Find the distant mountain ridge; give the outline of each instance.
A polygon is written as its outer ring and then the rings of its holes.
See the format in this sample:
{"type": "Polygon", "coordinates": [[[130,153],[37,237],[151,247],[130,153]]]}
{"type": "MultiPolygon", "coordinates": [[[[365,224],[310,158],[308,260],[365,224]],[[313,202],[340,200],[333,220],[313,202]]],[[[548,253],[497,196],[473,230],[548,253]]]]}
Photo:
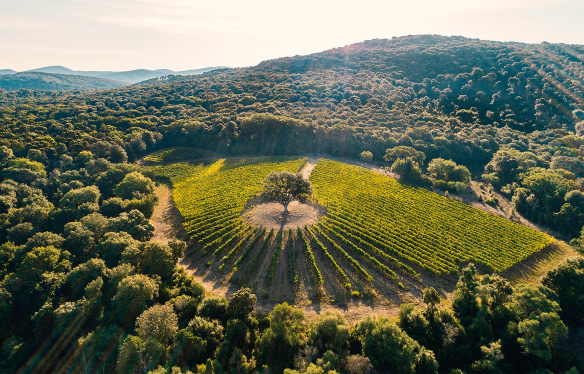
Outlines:
{"type": "Polygon", "coordinates": [[[129,85],[128,83],[101,78],[68,74],[60,74],[37,72],[22,72],[18,73],[6,73],[0,76],[0,88],[9,91],[22,89],[37,90],[56,90],[60,91],[77,90],[100,90],[117,88],[129,85]]]}
{"type": "MultiPolygon", "coordinates": [[[[175,71],[167,69],[159,69],[155,70],[139,69],[134,70],[117,72],[111,71],[78,71],[72,70],[63,66],[49,66],[30,70],[20,73],[30,72],[81,76],[101,78],[123,82],[131,84],[137,83],[143,81],[168,75],[179,75],[183,76],[188,75],[198,75],[215,69],[226,68],[225,66],[210,67],[180,71],[175,71]]],[[[0,69],[0,76],[5,75],[9,75],[18,73],[17,71],[10,69],[0,69]]]]}

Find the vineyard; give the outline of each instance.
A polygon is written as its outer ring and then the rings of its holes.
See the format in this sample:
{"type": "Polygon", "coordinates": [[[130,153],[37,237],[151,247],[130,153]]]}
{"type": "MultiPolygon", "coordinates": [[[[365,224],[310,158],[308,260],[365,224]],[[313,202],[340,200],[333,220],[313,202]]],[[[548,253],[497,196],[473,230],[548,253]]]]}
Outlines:
{"type": "Polygon", "coordinates": [[[144,161],[151,163],[174,162],[184,160],[189,160],[209,158],[216,156],[214,152],[197,148],[187,147],[176,147],[168,149],[159,151],[144,157],[144,161]]]}
{"type": "Polygon", "coordinates": [[[270,158],[252,161],[240,160],[228,160],[222,159],[206,166],[202,164],[192,168],[188,176],[179,173],[170,176],[174,186],[173,196],[175,204],[185,219],[184,227],[187,234],[201,245],[204,253],[211,251],[214,255],[219,256],[232,244],[238,246],[237,239],[249,240],[248,232],[250,228],[244,222],[241,215],[248,201],[261,192],[261,180],[272,171],[286,171],[297,172],[304,164],[306,159],[270,158]]]}
{"type": "Polygon", "coordinates": [[[365,249],[375,258],[381,258],[408,273],[414,272],[410,267],[400,262],[396,256],[433,274],[457,273],[461,262],[472,261],[481,264],[496,272],[501,272],[551,243],[554,239],[543,233],[474,208],[423,189],[400,183],[394,179],[354,166],[322,159],[315,167],[310,178],[315,190],[315,199],[329,210],[320,225],[324,231],[350,247],[365,249]]]}
{"type": "Polygon", "coordinates": [[[362,168],[323,159],[313,168],[310,179],[314,187],[313,203],[326,207],[326,215],[316,224],[288,229],[249,224],[250,201],[260,193],[262,179],[272,171],[300,171],[307,159],[278,157],[248,160],[232,159],[148,167],[154,174],[169,178],[173,183],[173,197],[176,206],[184,218],[184,229],[194,244],[190,255],[207,275],[271,290],[271,294],[280,294],[284,288],[298,290],[306,286],[320,293],[351,294],[369,288],[387,290],[388,285],[404,287],[402,282],[412,285],[424,273],[424,277],[457,273],[461,263],[472,261],[496,272],[501,272],[551,243],[553,238],[545,234],[420,188],[404,184],[386,176],[362,168]]]}

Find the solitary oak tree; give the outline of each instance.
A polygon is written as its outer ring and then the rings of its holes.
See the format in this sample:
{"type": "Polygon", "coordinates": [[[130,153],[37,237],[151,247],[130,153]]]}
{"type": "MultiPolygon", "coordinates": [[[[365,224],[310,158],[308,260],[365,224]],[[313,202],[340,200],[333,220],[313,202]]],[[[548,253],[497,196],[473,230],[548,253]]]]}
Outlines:
{"type": "Polygon", "coordinates": [[[285,171],[279,172],[271,172],[262,182],[264,190],[262,194],[264,200],[280,203],[284,206],[284,213],[288,213],[288,208],[289,203],[295,200],[302,202],[304,202],[309,198],[313,191],[311,183],[303,177],[300,173],[293,173],[285,171]]]}

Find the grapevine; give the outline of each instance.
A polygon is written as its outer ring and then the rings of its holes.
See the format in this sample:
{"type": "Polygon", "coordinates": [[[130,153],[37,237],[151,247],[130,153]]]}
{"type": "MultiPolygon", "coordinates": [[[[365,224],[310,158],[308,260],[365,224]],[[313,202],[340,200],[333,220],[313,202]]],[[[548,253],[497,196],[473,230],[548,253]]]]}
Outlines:
{"type": "Polygon", "coordinates": [[[312,267],[314,271],[315,277],[317,278],[317,282],[322,285],[324,282],[322,275],[316,263],[314,255],[310,246],[306,239],[302,233],[302,232],[299,227],[297,230],[298,234],[302,241],[304,246],[305,252],[312,267]]]}

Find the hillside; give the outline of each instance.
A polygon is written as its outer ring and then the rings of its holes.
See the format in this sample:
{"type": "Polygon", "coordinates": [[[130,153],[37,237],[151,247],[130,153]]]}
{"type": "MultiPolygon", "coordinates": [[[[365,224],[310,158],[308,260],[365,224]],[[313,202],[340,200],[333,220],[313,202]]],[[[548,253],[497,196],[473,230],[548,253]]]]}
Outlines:
{"type": "MultiPolygon", "coordinates": [[[[195,75],[214,70],[224,68],[223,66],[217,67],[210,67],[180,71],[175,71],[167,69],[150,70],[144,69],[139,69],[128,71],[112,72],[114,71],[77,71],[61,66],[49,66],[30,70],[25,72],[32,72],[83,76],[107,79],[134,84],[143,81],[169,75],[176,75],[180,76],[195,75]]],[[[0,70],[0,75],[5,74],[13,74],[18,72],[10,69],[0,70]]]]}
{"type": "Polygon", "coordinates": [[[174,224],[174,232],[180,227],[184,232],[183,238],[190,238],[189,252],[181,264],[215,290],[217,283],[234,288],[247,283],[257,295],[267,291],[266,300],[301,304],[305,298],[331,298],[340,303],[351,303],[350,289],[359,293],[375,291],[379,296],[378,303],[399,304],[399,300],[420,297],[420,285],[432,284],[441,290],[449,290],[449,274],[457,274],[461,264],[471,261],[487,271],[503,272],[550,245],[555,239],[545,234],[443,197],[427,190],[401,183],[387,176],[343,163],[321,159],[312,164],[304,158],[277,158],[221,159],[147,167],[142,171],[147,175],[172,181],[172,201],[184,219],[183,225],[174,224]],[[261,189],[261,180],[271,171],[285,170],[296,172],[302,168],[303,175],[313,183],[314,195],[311,204],[292,204],[289,215],[283,214],[283,205],[262,202],[257,196],[261,189]],[[309,269],[305,279],[290,281],[303,268],[309,269]],[[292,254],[294,247],[283,246],[288,240],[304,250],[292,254]],[[282,243],[275,245],[269,240],[274,236],[283,237],[282,243]],[[307,259],[303,258],[305,251],[313,254],[307,259]],[[408,287],[399,289],[396,280],[408,287]],[[295,257],[300,265],[295,265],[290,256],[295,257]],[[436,280],[435,275],[442,275],[442,281],[436,280]]]}
{"type": "MultiPolygon", "coordinates": [[[[100,372],[141,373],[286,373],[483,373],[583,372],[581,329],[584,325],[584,261],[577,253],[584,253],[584,196],[583,47],[578,45],[505,43],[429,35],[368,41],[311,55],[280,58],[242,69],[218,69],[198,75],[157,77],[135,85],[95,91],[0,90],[0,371],[10,373],[100,372]],[[305,203],[292,202],[286,217],[282,205],[262,200],[262,180],[270,171],[297,171],[313,184],[313,193],[305,203]]],[[[36,77],[50,80],[46,85],[69,87],[94,78],[44,73],[21,73],[0,78],[36,77]]]]}
{"type": "Polygon", "coordinates": [[[183,71],[174,71],[166,69],[152,70],[141,69],[122,72],[113,72],[101,75],[99,76],[102,78],[117,80],[130,83],[136,83],[163,76],[174,75],[180,76],[197,75],[210,71],[223,68],[225,67],[209,67],[207,68],[195,69],[183,71]]]}
{"type": "Polygon", "coordinates": [[[0,76],[0,89],[11,91],[24,89],[33,90],[56,90],[60,91],[75,90],[102,90],[122,87],[128,84],[121,82],[107,79],[63,74],[55,74],[35,72],[24,72],[0,76]]]}
{"type": "MultiPolygon", "coordinates": [[[[74,119],[81,125],[110,125],[127,134],[122,141],[132,160],[150,150],[148,141],[140,143],[134,129],[139,128],[163,136],[157,146],[192,146],[227,154],[301,154],[315,152],[356,159],[362,151],[371,151],[374,162],[383,162],[386,150],[398,146],[412,147],[425,155],[422,170],[434,158],[450,159],[469,168],[476,179],[484,173],[488,182],[511,198],[516,197],[518,211],[537,222],[572,237],[578,236],[584,220],[579,204],[573,201],[568,208],[565,194],[581,186],[580,178],[584,178],[584,162],[578,149],[584,142],[580,137],[584,133],[582,45],[501,43],[454,37],[411,36],[387,40],[372,40],[308,56],[297,56],[267,61],[250,68],[216,70],[192,77],[174,76],[142,82],[138,86],[89,95],[66,96],[56,100],[64,106],[45,116],[74,119]],[[557,182],[547,191],[535,183],[544,176],[557,182]],[[531,174],[527,180],[522,172],[531,168],[531,174]],[[558,198],[545,198],[549,191],[558,198]]],[[[32,102],[26,96],[0,93],[0,102],[32,102]]],[[[91,145],[92,139],[84,138],[84,149],[91,145]]]]}

